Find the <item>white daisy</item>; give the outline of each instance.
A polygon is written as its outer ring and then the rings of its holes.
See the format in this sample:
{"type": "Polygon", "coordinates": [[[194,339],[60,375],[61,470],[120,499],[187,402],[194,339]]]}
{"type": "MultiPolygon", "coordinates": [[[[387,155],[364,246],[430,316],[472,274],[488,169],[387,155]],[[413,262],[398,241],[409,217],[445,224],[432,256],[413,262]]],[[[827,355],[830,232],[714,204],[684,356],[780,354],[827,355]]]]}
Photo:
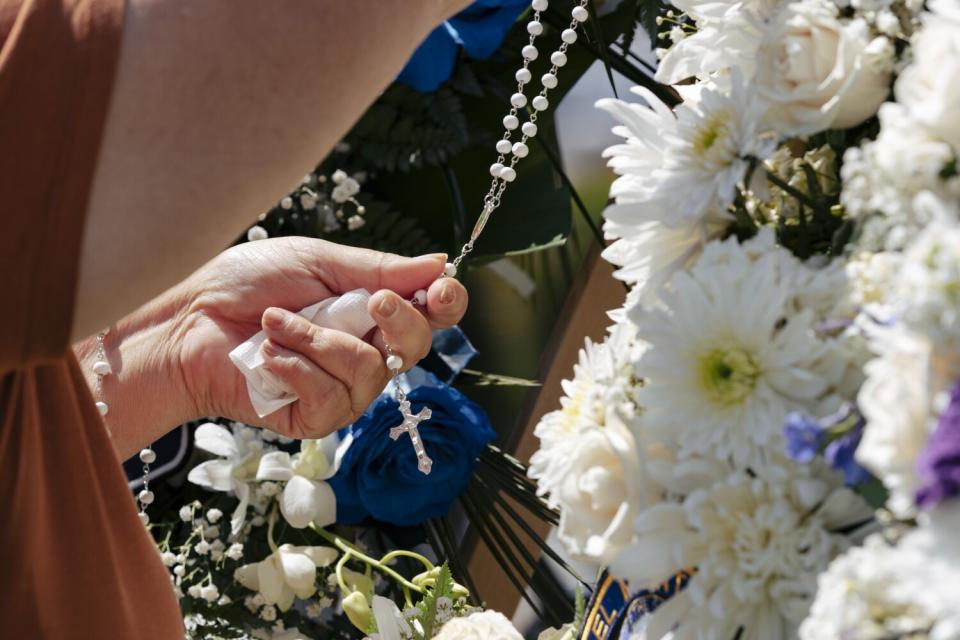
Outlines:
{"type": "Polygon", "coordinates": [[[784,417],[792,410],[811,410],[821,402],[838,372],[821,361],[828,348],[814,332],[814,313],[796,307],[796,284],[811,277],[801,272],[808,269],[784,249],[772,246],[772,232],[767,232],[741,246],[734,238],[712,244],[690,272],[678,272],[662,294],[664,306],[633,314],[639,338],[650,346],[639,359],[638,368],[648,380],[643,392],[646,421],[660,438],[679,449],[680,456],[699,454],[733,459],[739,464],[748,464],[762,458],[762,448],[782,449],[784,417]],[[750,255],[758,247],[765,249],[758,254],[750,255]]]}
{"type": "Polygon", "coordinates": [[[664,503],[642,512],[635,522],[637,541],[622,552],[610,566],[614,574],[627,578],[633,588],[653,588],[681,570],[696,570],[685,591],[667,601],[648,618],[644,639],[676,638],[703,640],[739,638],[743,640],[787,640],[796,637],[796,627],[807,613],[816,589],[816,577],[836,555],[852,544],[845,530],[869,519],[873,511],[857,496],[842,486],[842,478],[777,457],[767,465],[757,466],[749,474],[716,462],[693,460],[677,465],[674,480],[694,488],[677,504],[664,503]]]}

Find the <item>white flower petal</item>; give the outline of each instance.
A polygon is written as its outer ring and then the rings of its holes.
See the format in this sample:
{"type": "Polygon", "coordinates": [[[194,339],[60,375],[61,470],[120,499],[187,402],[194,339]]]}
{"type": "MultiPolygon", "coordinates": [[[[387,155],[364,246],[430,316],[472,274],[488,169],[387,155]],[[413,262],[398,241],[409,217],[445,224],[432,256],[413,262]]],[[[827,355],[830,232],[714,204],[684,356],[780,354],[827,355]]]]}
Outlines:
{"type": "Polygon", "coordinates": [[[316,566],[312,560],[305,554],[296,552],[291,545],[282,545],[278,551],[280,566],[284,576],[284,580],[300,598],[307,598],[315,592],[316,566]]]}
{"type": "Polygon", "coordinates": [[[248,589],[255,591],[259,591],[259,563],[253,563],[244,565],[236,569],[234,573],[235,580],[248,589]]]}
{"type": "Polygon", "coordinates": [[[265,454],[261,457],[257,471],[256,478],[259,481],[276,481],[285,482],[291,479],[294,474],[292,468],[290,454],[284,451],[272,451],[265,454]]]}
{"type": "Polygon", "coordinates": [[[399,626],[396,618],[402,615],[396,605],[392,600],[381,596],[375,595],[372,601],[372,608],[377,627],[381,640],[402,640],[399,626]]]}
{"type": "Polygon", "coordinates": [[[271,604],[275,604],[283,598],[284,584],[284,577],[277,565],[275,555],[268,556],[268,558],[257,564],[259,589],[267,603],[271,604]]]}
{"type": "Polygon", "coordinates": [[[295,550],[306,555],[314,562],[317,567],[325,567],[330,565],[338,558],[340,554],[338,550],[332,547],[320,546],[301,546],[299,547],[294,547],[295,550]]]}
{"type": "Polygon", "coordinates": [[[301,476],[294,476],[286,485],[280,500],[281,512],[289,524],[296,528],[304,528],[312,521],[318,526],[325,526],[334,522],[336,518],[336,500],[332,489],[328,483],[311,481],[301,476]]]}
{"type": "Polygon", "coordinates": [[[209,460],[198,465],[189,471],[188,477],[188,481],[207,488],[219,491],[230,491],[233,487],[233,476],[232,478],[233,467],[231,463],[225,460],[209,460]]]}
{"type": "Polygon", "coordinates": [[[223,457],[232,457],[237,455],[238,451],[233,434],[223,426],[213,423],[206,423],[198,427],[194,436],[196,446],[201,449],[210,453],[223,457]]]}
{"type": "Polygon", "coordinates": [[[248,483],[236,482],[234,486],[234,490],[239,500],[237,506],[231,516],[231,533],[235,536],[239,534],[243,528],[247,509],[250,497],[250,489],[248,483]]]}

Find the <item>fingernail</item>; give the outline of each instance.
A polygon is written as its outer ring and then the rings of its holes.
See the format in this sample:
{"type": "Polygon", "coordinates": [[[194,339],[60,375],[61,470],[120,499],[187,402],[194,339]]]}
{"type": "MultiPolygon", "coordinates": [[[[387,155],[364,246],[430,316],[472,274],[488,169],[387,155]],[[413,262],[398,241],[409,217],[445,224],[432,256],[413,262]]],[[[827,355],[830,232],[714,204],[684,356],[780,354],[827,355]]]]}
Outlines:
{"type": "Polygon", "coordinates": [[[446,253],[435,253],[431,254],[428,254],[420,257],[422,258],[445,263],[447,262],[448,254],[446,253]]]}
{"type": "Polygon", "coordinates": [[[386,319],[390,317],[397,311],[397,303],[395,297],[388,295],[384,295],[377,308],[378,314],[386,319]]]}
{"type": "Polygon", "coordinates": [[[445,282],[442,286],[439,297],[440,302],[445,305],[453,303],[456,298],[456,291],[454,286],[450,282],[445,282]]]}
{"type": "Polygon", "coordinates": [[[267,340],[262,343],[261,348],[265,356],[273,358],[281,354],[278,346],[273,343],[269,340],[267,340]]]}
{"type": "Polygon", "coordinates": [[[284,317],[286,312],[281,309],[270,307],[264,313],[262,319],[264,326],[274,329],[279,329],[284,324],[284,317]]]}

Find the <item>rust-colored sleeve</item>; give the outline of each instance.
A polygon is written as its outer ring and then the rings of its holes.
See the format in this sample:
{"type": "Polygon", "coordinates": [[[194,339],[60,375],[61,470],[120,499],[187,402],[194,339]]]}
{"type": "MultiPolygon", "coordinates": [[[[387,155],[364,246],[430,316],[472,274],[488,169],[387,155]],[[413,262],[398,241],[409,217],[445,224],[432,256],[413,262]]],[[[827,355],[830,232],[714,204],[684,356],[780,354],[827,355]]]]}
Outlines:
{"type": "Polygon", "coordinates": [[[61,358],[69,346],[83,228],[119,54],[125,0],[0,0],[0,301],[0,372],[61,358]]]}

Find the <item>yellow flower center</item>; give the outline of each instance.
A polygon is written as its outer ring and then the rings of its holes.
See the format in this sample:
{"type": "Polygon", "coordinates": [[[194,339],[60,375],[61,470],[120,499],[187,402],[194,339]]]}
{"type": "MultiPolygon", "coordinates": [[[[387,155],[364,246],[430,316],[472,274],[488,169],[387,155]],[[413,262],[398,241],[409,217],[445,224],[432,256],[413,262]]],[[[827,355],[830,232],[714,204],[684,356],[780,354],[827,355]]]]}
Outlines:
{"type": "Polygon", "coordinates": [[[708,352],[700,358],[699,367],[700,383],[710,400],[721,406],[732,406],[740,403],[751,394],[761,373],[760,369],[747,351],[740,348],[727,349],[719,348],[708,352]]]}

